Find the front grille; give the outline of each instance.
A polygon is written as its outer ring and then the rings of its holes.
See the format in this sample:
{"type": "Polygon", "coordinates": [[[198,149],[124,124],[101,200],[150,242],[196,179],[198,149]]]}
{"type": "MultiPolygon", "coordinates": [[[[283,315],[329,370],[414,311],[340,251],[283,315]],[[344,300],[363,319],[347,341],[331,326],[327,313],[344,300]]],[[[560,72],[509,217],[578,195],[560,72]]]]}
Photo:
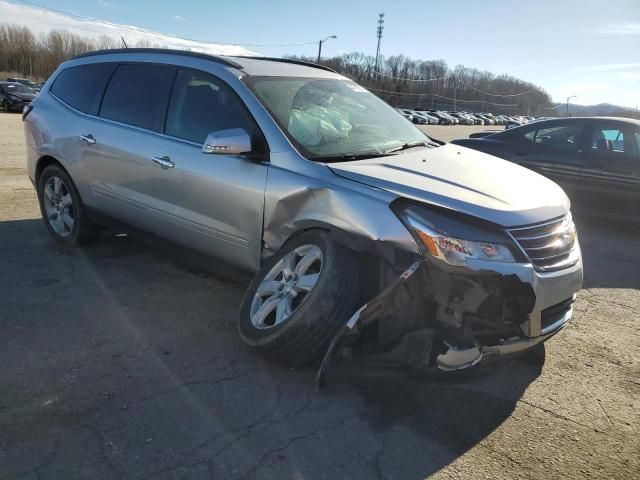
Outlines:
{"type": "Polygon", "coordinates": [[[555,305],[549,307],[541,311],[541,326],[542,330],[552,325],[561,319],[571,307],[573,302],[573,296],[555,305]]]}
{"type": "Polygon", "coordinates": [[[575,227],[570,214],[548,222],[507,229],[509,233],[529,258],[536,269],[540,271],[549,271],[562,269],[575,264],[578,259],[576,244],[577,238],[575,227]]]}

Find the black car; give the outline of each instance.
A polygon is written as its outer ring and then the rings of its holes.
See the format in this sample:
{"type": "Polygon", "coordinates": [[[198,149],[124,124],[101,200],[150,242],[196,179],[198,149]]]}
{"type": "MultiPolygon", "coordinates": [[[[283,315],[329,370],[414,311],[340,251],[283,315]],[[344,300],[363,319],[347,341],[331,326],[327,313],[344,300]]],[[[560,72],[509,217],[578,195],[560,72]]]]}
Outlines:
{"type": "Polygon", "coordinates": [[[572,201],[573,207],[624,219],[640,220],[640,121],[621,118],[599,117],[584,117],[539,121],[483,137],[455,140],[451,143],[478,150],[520,164],[552,179],[563,187],[572,201]]]}
{"type": "Polygon", "coordinates": [[[19,83],[29,88],[34,92],[32,93],[39,93],[41,89],[41,88],[40,84],[30,80],[22,78],[14,78],[10,77],[5,80],[8,82],[19,83]]]}
{"type": "Polygon", "coordinates": [[[0,82],[0,110],[9,112],[10,111],[22,111],[24,107],[30,103],[36,95],[30,88],[19,83],[9,82],[0,82]]]}

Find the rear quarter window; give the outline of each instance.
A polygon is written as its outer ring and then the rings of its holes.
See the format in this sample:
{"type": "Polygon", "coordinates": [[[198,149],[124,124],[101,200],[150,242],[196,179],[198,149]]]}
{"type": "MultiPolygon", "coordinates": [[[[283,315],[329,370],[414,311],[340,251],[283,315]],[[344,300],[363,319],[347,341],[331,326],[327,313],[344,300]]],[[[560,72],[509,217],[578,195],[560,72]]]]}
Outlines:
{"type": "Polygon", "coordinates": [[[115,69],[116,65],[111,63],[96,63],[68,68],[62,71],[56,78],[51,88],[51,92],[58,98],[74,108],[83,112],[95,115],[98,110],[104,89],[111,75],[115,69]]]}

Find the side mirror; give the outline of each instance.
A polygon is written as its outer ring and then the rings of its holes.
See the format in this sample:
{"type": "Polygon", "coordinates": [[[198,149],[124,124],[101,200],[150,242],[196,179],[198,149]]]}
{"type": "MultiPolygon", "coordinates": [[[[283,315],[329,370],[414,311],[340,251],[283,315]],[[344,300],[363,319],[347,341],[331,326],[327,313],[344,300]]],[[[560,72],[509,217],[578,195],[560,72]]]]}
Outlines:
{"type": "Polygon", "coordinates": [[[248,133],[243,128],[236,128],[234,129],[229,129],[212,132],[207,136],[202,148],[202,153],[213,154],[236,155],[250,153],[252,150],[251,139],[248,133]]]}

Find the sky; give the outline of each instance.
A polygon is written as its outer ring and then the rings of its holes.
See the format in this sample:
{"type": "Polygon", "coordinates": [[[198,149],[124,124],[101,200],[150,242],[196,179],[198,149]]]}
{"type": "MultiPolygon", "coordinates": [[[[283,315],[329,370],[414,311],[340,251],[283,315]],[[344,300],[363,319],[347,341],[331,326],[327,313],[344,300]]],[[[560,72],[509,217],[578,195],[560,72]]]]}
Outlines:
{"type": "Polygon", "coordinates": [[[451,68],[459,64],[499,74],[509,74],[541,86],[558,102],[564,102],[569,95],[578,95],[571,102],[582,104],[610,103],[635,108],[640,106],[640,0],[537,0],[530,2],[495,0],[325,0],[314,2],[295,0],[246,1],[242,0],[171,0],[0,0],[0,22],[24,24],[41,33],[51,28],[65,28],[84,35],[124,36],[132,44],[140,37],[175,48],[190,48],[216,53],[240,54],[249,53],[272,56],[291,54],[317,55],[317,41],[331,35],[338,35],[323,45],[323,55],[334,55],[354,51],[374,55],[376,47],[376,24],[379,11],[386,13],[381,52],[385,56],[402,54],[415,59],[444,59],[451,68]],[[70,14],[61,15],[38,7],[70,14]]]}

